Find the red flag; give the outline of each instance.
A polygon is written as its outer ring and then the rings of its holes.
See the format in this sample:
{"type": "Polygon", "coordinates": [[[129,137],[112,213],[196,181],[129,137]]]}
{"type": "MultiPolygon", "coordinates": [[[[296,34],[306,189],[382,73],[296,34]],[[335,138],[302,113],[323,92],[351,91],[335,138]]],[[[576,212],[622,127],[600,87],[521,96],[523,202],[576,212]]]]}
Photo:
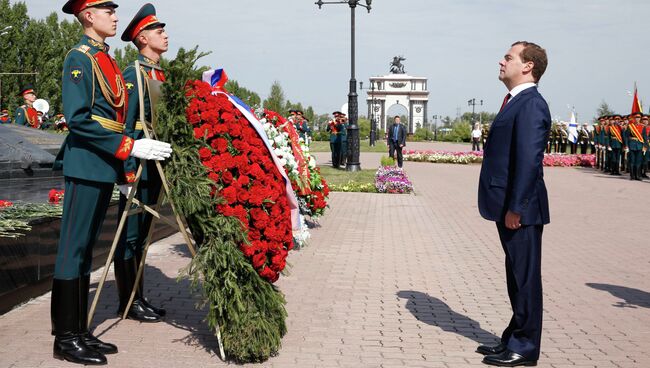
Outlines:
{"type": "Polygon", "coordinates": [[[642,107],[640,102],[638,98],[638,94],[637,90],[636,83],[635,84],[634,94],[632,108],[631,114],[636,113],[638,112],[643,113],[642,107]]]}

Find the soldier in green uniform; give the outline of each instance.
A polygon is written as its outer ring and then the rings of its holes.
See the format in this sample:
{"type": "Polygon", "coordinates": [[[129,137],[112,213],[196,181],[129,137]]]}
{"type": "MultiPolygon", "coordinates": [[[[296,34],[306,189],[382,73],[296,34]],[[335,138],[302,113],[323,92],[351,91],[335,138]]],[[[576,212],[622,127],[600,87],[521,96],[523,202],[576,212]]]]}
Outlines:
{"type": "Polygon", "coordinates": [[[598,122],[594,124],[593,137],[593,150],[595,150],[595,168],[600,169],[602,164],[601,155],[601,151],[600,132],[602,128],[603,117],[602,116],[598,118],[598,122]]]}
{"type": "Polygon", "coordinates": [[[340,117],[341,112],[335,111],[333,113],[334,119],[329,121],[326,130],[330,133],[329,138],[331,153],[331,161],[334,168],[338,168],[339,158],[339,148],[336,144],[337,138],[339,133],[337,128],[340,117]]]}
{"type": "Polygon", "coordinates": [[[37,97],[33,88],[29,84],[20,90],[19,96],[22,96],[24,100],[24,104],[16,109],[15,114],[15,124],[27,126],[38,129],[40,127],[40,123],[38,117],[38,111],[32,106],[37,97]]]}
{"type": "Polygon", "coordinates": [[[623,146],[622,128],[621,127],[622,117],[619,115],[614,115],[614,123],[610,124],[609,133],[608,150],[610,154],[610,167],[611,175],[620,176],[620,166],[621,154],[623,146]]]}
{"type": "Polygon", "coordinates": [[[643,151],[643,161],[641,171],[641,178],[649,178],[647,174],[648,169],[650,164],[650,124],[648,115],[643,115],[641,122],[644,128],[643,130],[645,137],[645,141],[643,151]]]}
{"type": "MultiPolygon", "coordinates": [[[[481,145],[485,151],[485,146],[489,133],[490,128],[490,124],[488,123],[484,124],[482,124],[482,132],[481,139],[482,143],[481,145]]],[[[548,146],[549,148],[550,150],[550,146],[548,146]]]]}
{"type": "Polygon", "coordinates": [[[624,136],[625,144],[628,155],[628,165],[630,176],[630,180],[642,180],[641,175],[641,169],[643,162],[643,149],[646,142],[644,127],[641,123],[642,114],[638,112],[631,115],[633,119],[628,125],[628,127],[625,131],[624,136]]]}
{"type": "MultiPolygon", "coordinates": [[[[152,123],[152,104],[150,94],[152,89],[156,91],[155,85],[165,81],[165,75],[159,65],[161,56],[168,48],[168,37],[164,29],[165,25],[158,20],[154,6],[146,3],[136,14],[121,36],[122,41],[133,42],[139,51],[137,69],[135,61],[129,64],[123,72],[129,102],[126,116],[125,133],[133,139],[144,139],[143,124],[140,118],[140,90],[143,91],[144,118],[148,124],[152,123]],[[141,86],[139,86],[137,73],[140,73],[141,86]]],[[[114,261],[116,281],[119,299],[118,315],[123,314],[134,287],[137,272],[152,221],[151,213],[146,212],[129,216],[116,250],[114,261]]],[[[153,306],[144,296],[144,272],[136,289],[134,300],[127,313],[127,318],[143,322],[158,322],[167,313],[164,309],[153,306]]],[[[136,193],[136,197],[140,202],[150,206],[155,205],[159,196],[162,183],[154,161],[146,161],[136,193]]],[[[128,183],[133,182],[140,162],[136,157],[129,157],[125,163],[125,171],[128,183]]],[[[125,207],[129,188],[121,187],[125,189],[120,198],[119,212],[122,213],[125,207]]],[[[150,132],[152,126],[148,125],[150,132]]]]}
{"type": "Polygon", "coordinates": [[[0,114],[0,124],[11,124],[12,122],[12,121],[11,117],[10,117],[7,109],[2,109],[1,113],[0,114]]]}
{"type": "Polygon", "coordinates": [[[341,117],[340,122],[337,128],[339,132],[337,143],[339,146],[339,165],[345,167],[347,162],[347,158],[348,144],[347,136],[348,120],[346,114],[341,113],[341,117]]]}
{"type": "Polygon", "coordinates": [[[294,121],[294,126],[296,130],[300,137],[304,140],[306,145],[308,142],[308,137],[311,131],[310,130],[306,119],[305,119],[303,111],[299,110],[296,110],[296,117],[294,121]]]}
{"type": "Polygon", "coordinates": [[[557,126],[560,142],[559,146],[560,152],[561,153],[566,153],[566,148],[567,144],[569,141],[569,132],[566,123],[561,123],[557,126]]]}
{"type": "Polygon", "coordinates": [[[588,129],[588,125],[587,123],[583,123],[582,127],[578,130],[578,141],[577,141],[580,148],[580,154],[586,154],[591,141],[591,133],[588,129]]]}
{"type": "Polygon", "coordinates": [[[55,358],[81,364],[92,365],[107,364],[105,354],[116,353],[117,347],[99,340],[90,333],[87,324],[88,296],[93,246],[96,242],[110,201],[114,184],[125,182],[124,161],[130,156],[147,159],[163,160],[171,154],[170,144],[151,140],[135,140],[124,134],[124,123],[128,101],[123,77],[114,59],[109,56],[105,39],[116,34],[118,20],[114,10],[118,5],[111,1],[97,0],[69,0],[63,7],[63,12],[75,15],[81,24],[84,32],[83,38],[65,57],[62,81],[62,98],[64,114],[69,128],[69,132],[59,153],[55,169],[59,169],[62,160],[65,183],[65,192],[59,244],[56,259],[51,299],[52,332],[54,336],[53,354],[55,358]]]}
{"type": "Polygon", "coordinates": [[[603,126],[600,133],[601,150],[602,166],[601,170],[606,173],[611,172],[610,167],[609,139],[609,135],[610,123],[612,120],[612,116],[606,116],[603,121],[603,126]]]}

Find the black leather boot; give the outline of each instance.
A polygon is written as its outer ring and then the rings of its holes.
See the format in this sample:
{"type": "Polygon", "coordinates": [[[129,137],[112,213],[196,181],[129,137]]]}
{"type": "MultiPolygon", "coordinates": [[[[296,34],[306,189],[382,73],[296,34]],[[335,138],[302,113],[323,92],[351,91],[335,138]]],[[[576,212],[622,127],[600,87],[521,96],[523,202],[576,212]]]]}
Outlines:
{"type": "MultiPolygon", "coordinates": [[[[149,303],[148,299],[144,295],[144,272],[143,272],[140,279],[139,286],[139,291],[143,304],[146,308],[152,311],[162,317],[166,315],[166,309],[156,307],[149,303]]],[[[136,253],[136,271],[139,266],[142,258],[142,253],[136,253]]]]}
{"type": "MultiPolygon", "coordinates": [[[[114,259],[116,284],[117,284],[120,303],[119,302],[118,314],[121,318],[128,303],[135,281],[137,273],[137,269],[135,265],[135,257],[128,260],[114,259]]],[[[146,308],[143,303],[139,291],[136,292],[133,302],[127,313],[127,318],[142,322],[160,322],[161,316],[146,308]]]]}
{"type": "Polygon", "coordinates": [[[80,279],[66,280],[53,279],[51,308],[52,333],[55,337],[53,348],[53,357],[57,359],[64,360],[75,363],[87,365],[103,365],[107,363],[107,359],[103,354],[91,348],[84,342],[82,330],[79,329],[80,323],[86,320],[86,318],[81,319],[82,312],[81,307],[82,307],[80,291],[80,279]]]}
{"type": "Polygon", "coordinates": [[[118,349],[116,345],[104,342],[100,340],[91,333],[88,328],[88,300],[90,276],[87,275],[80,278],[80,283],[81,307],[80,324],[79,328],[82,333],[82,338],[86,345],[103,354],[114,354],[118,352],[118,349]]]}

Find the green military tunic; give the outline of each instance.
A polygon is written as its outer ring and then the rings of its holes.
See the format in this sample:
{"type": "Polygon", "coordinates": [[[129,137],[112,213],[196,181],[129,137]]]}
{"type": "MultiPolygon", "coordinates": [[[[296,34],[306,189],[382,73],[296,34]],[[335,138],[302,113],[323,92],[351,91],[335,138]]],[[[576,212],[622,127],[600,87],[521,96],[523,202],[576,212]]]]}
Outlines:
{"type": "Polygon", "coordinates": [[[329,121],[326,130],[330,133],[329,138],[331,154],[331,159],[333,167],[337,167],[339,163],[340,152],[339,148],[336,143],[338,134],[337,129],[337,125],[338,125],[336,121],[329,121]]]}
{"type": "Polygon", "coordinates": [[[643,149],[647,139],[644,127],[640,124],[633,123],[629,125],[625,132],[625,144],[629,151],[628,167],[632,178],[640,175],[640,171],[643,164],[643,149]]]}
{"type": "Polygon", "coordinates": [[[56,169],[62,162],[65,179],[64,206],[59,245],[55,267],[55,279],[71,280],[90,273],[93,246],[97,240],[110,200],[114,184],[125,182],[123,163],[129,156],[133,146],[133,139],[124,134],[124,120],[127,104],[124,81],[115,61],[108,54],[108,45],[85,36],[65,57],[62,81],[63,108],[69,131],[57,158],[56,169]]]}
{"type": "MultiPolygon", "coordinates": [[[[126,238],[122,237],[116,252],[116,258],[121,257],[126,260],[141,256],[152,219],[150,213],[142,213],[128,217],[125,230],[126,238]]],[[[135,140],[145,138],[140,117],[140,96],[135,61],[124,69],[124,77],[128,94],[129,103],[126,116],[125,133],[135,140]]],[[[136,198],[143,203],[149,205],[154,205],[157,201],[162,183],[154,161],[149,160],[144,167],[136,194],[136,198]]],[[[150,94],[148,86],[150,80],[164,81],[164,74],[158,64],[142,55],[138,55],[138,60],[140,64],[140,78],[142,85],[145,121],[152,123],[152,110],[150,94]]],[[[125,170],[128,181],[132,183],[141,160],[131,157],[125,161],[125,170]]],[[[120,214],[126,205],[126,196],[120,195],[120,214]]]]}
{"type": "Polygon", "coordinates": [[[346,165],[347,160],[348,142],[347,137],[347,133],[348,123],[342,123],[337,125],[339,132],[337,139],[337,144],[339,148],[339,165],[346,165]]]}
{"type": "Polygon", "coordinates": [[[28,126],[34,128],[39,128],[38,115],[37,110],[30,106],[24,105],[17,108],[15,112],[15,124],[19,125],[28,126]]]}

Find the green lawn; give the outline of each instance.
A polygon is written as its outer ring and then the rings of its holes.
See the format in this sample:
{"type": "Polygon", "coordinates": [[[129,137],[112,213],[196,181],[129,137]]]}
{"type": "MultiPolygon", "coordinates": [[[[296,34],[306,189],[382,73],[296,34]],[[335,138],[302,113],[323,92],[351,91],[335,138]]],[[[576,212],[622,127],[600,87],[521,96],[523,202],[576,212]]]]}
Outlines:
{"type": "Polygon", "coordinates": [[[326,166],[319,166],[321,173],[327,182],[332,191],[357,192],[370,192],[375,193],[376,191],[374,184],[375,169],[367,169],[355,172],[349,172],[344,169],[336,169],[328,165],[326,166]]]}
{"type": "MultiPolygon", "coordinates": [[[[385,141],[381,140],[376,141],[376,145],[370,148],[368,140],[362,140],[360,146],[360,152],[378,152],[383,153],[389,151],[385,141]]],[[[330,152],[330,146],[329,141],[312,141],[310,145],[310,152],[330,152]]]]}

